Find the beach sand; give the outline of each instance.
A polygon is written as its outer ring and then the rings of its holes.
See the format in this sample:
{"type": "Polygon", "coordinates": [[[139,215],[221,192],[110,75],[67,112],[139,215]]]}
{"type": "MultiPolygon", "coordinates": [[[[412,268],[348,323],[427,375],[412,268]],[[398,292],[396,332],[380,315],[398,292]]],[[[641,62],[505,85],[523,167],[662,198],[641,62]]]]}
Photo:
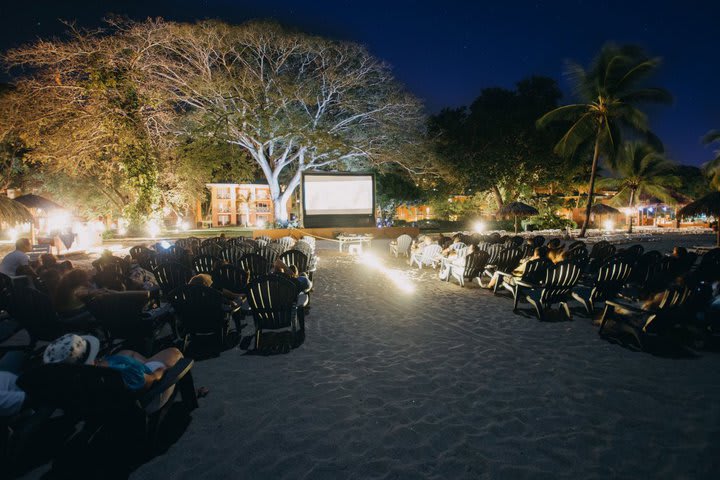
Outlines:
{"type": "MultiPolygon", "coordinates": [[[[590,319],[580,315],[575,303],[573,322],[538,322],[524,303],[519,314],[512,314],[512,301],[476,287],[440,282],[432,269],[413,269],[386,253],[387,242],[375,241],[376,253],[391,274],[366,266],[328,242],[320,242],[320,259],[304,345],[288,354],[264,357],[233,349],[216,358],[196,362],[193,372],[196,386],[207,386],[211,393],[201,400],[186,431],[167,452],[142,465],[130,477],[134,479],[327,479],[624,478],[716,478],[720,469],[720,354],[704,352],[693,358],[668,359],[632,351],[600,339],[590,319]],[[411,293],[398,289],[397,279],[415,288],[411,293]]],[[[47,468],[28,473],[27,478],[37,478],[47,468]]]]}

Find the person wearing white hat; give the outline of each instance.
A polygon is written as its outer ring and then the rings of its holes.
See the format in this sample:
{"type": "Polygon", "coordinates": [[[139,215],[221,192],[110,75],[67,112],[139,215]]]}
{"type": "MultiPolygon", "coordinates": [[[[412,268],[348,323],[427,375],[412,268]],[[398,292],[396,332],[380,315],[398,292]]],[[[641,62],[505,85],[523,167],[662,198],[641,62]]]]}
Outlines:
{"type": "MultiPolygon", "coordinates": [[[[109,368],[119,371],[127,388],[134,391],[148,390],[156,381],[161,379],[166,369],[175,365],[184,356],[177,348],[169,348],[161,351],[151,357],[147,358],[136,352],[128,350],[123,350],[98,360],[99,344],[98,339],[92,336],[81,336],[73,334],[66,334],[51,343],[47,346],[43,356],[44,363],[64,363],[92,365],[109,368]]],[[[150,412],[154,412],[167,402],[174,390],[174,386],[168,389],[146,408],[150,412]]]]}

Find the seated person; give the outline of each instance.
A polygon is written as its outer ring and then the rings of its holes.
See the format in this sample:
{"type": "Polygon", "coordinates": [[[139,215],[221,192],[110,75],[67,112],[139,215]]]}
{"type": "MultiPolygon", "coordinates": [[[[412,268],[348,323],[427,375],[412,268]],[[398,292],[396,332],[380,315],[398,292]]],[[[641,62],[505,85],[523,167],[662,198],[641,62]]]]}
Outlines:
{"type": "Polygon", "coordinates": [[[271,273],[282,275],[293,281],[297,288],[298,292],[297,302],[298,306],[307,306],[309,299],[307,293],[312,287],[312,283],[305,274],[299,274],[296,265],[288,266],[279,259],[274,262],[271,273]]]}
{"type": "Polygon", "coordinates": [[[14,276],[18,275],[18,268],[23,267],[29,267],[30,263],[30,259],[27,253],[32,251],[32,246],[30,240],[26,238],[20,238],[15,243],[15,249],[4,257],[0,263],[0,273],[10,276],[14,276]]]}
{"type": "MultiPolygon", "coordinates": [[[[148,359],[135,351],[123,350],[98,360],[99,340],[92,336],[80,336],[73,334],[66,334],[50,343],[46,348],[43,355],[43,362],[47,364],[54,363],[86,364],[109,368],[119,371],[125,385],[129,390],[138,392],[147,390],[156,382],[160,380],[167,369],[175,365],[184,356],[177,348],[168,348],[159,352],[148,359]]],[[[174,386],[169,388],[146,408],[149,413],[159,410],[170,398],[174,390],[174,386]]]]}
{"type": "Polygon", "coordinates": [[[513,275],[519,278],[524,274],[525,268],[528,262],[542,258],[548,258],[548,250],[546,246],[536,247],[533,251],[533,255],[529,257],[523,258],[520,262],[519,266],[513,271],[513,275]]]}
{"type": "Polygon", "coordinates": [[[461,238],[459,234],[455,234],[457,235],[453,236],[452,241],[448,243],[448,245],[444,247],[440,254],[444,257],[456,256],[456,250],[452,246],[458,243],[461,243],[461,238]]]}
{"type": "Polygon", "coordinates": [[[79,313],[85,309],[86,302],[96,291],[91,282],[89,274],[85,270],[79,269],[75,269],[62,276],[57,287],[54,304],[58,313],[70,315],[74,313],[79,313]]]}
{"type": "Polygon", "coordinates": [[[465,257],[476,251],[477,247],[474,243],[467,246],[466,255],[463,257],[458,258],[456,254],[449,257],[449,261],[441,264],[441,268],[439,273],[439,277],[441,280],[445,280],[448,278],[451,268],[459,268],[464,269],[466,261],[465,257]]]}
{"type": "Polygon", "coordinates": [[[10,417],[19,413],[26,405],[26,394],[16,385],[16,381],[24,363],[25,357],[24,353],[17,351],[9,351],[0,360],[0,417],[10,417]]]}

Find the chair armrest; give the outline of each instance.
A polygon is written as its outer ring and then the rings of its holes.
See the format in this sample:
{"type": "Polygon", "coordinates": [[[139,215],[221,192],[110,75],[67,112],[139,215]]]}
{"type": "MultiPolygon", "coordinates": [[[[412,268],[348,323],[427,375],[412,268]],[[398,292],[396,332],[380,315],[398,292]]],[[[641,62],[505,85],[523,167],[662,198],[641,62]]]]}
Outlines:
{"type": "Polygon", "coordinates": [[[520,286],[533,289],[537,288],[541,288],[541,286],[537,284],[532,283],[525,281],[519,280],[515,280],[514,283],[518,286],[520,286]]]}
{"type": "Polygon", "coordinates": [[[605,303],[615,308],[620,308],[634,312],[639,313],[647,312],[651,312],[652,310],[645,309],[637,305],[617,300],[607,300],[605,303]]]}
{"type": "Polygon", "coordinates": [[[191,369],[193,367],[194,361],[189,358],[182,358],[172,367],[166,370],[162,378],[158,381],[146,392],[142,394],[139,400],[141,405],[145,407],[150,404],[153,400],[155,398],[171,387],[177,384],[191,369]]]}
{"type": "Polygon", "coordinates": [[[496,269],[495,274],[505,277],[512,277],[513,275],[514,274],[502,271],[497,270],[496,269]]]}

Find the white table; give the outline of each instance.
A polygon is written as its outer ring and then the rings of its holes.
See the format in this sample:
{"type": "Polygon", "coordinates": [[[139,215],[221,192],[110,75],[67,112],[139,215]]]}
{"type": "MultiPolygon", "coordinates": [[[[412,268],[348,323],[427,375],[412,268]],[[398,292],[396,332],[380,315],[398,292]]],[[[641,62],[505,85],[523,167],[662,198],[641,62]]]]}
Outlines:
{"type": "Polygon", "coordinates": [[[335,238],[338,240],[339,250],[341,253],[343,250],[343,245],[360,245],[362,249],[362,247],[365,242],[369,248],[373,238],[371,235],[357,236],[349,236],[341,235],[335,238]]]}

